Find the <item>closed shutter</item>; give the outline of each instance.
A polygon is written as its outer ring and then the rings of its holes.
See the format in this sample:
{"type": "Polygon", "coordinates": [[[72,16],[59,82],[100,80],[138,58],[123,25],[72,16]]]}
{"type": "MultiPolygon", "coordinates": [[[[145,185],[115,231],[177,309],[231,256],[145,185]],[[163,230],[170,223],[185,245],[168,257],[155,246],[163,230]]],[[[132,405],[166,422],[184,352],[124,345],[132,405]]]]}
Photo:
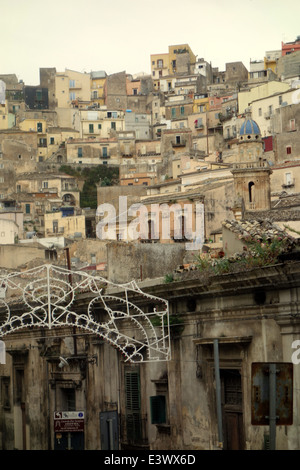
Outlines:
{"type": "Polygon", "coordinates": [[[141,432],[140,393],[140,377],[138,371],[126,371],[125,374],[125,386],[126,414],[126,419],[127,439],[132,442],[136,442],[141,440],[141,432]]]}

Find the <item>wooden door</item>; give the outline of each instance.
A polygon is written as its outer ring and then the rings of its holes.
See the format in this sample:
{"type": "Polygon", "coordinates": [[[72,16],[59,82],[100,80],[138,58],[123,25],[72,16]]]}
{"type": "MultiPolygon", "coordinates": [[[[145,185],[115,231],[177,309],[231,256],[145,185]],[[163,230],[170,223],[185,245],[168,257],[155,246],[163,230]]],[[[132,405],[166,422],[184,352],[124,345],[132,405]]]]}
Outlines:
{"type": "Polygon", "coordinates": [[[234,369],[226,369],[221,370],[222,400],[223,424],[224,444],[224,450],[243,450],[244,448],[243,410],[242,405],[242,391],[241,376],[239,371],[234,369]]]}

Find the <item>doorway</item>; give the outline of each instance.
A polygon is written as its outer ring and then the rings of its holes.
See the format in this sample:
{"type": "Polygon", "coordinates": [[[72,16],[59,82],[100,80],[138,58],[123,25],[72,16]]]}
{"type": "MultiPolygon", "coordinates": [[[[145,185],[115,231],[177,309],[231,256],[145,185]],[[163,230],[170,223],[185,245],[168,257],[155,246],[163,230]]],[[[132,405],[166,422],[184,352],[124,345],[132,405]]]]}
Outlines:
{"type": "Polygon", "coordinates": [[[240,371],[236,369],[220,369],[222,407],[223,429],[223,444],[224,450],[244,450],[244,438],[243,415],[242,384],[240,371]]]}
{"type": "Polygon", "coordinates": [[[113,411],[100,412],[100,422],[101,444],[101,450],[119,450],[119,443],[118,420],[118,414],[117,410],[113,411]]]}

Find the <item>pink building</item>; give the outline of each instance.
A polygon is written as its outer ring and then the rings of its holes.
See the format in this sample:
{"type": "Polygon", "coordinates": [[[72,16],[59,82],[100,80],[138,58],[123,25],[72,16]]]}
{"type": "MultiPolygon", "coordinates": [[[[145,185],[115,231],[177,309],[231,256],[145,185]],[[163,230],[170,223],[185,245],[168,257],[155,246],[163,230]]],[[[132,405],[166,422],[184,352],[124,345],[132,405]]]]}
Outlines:
{"type": "Polygon", "coordinates": [[[284,43],[282,41],[282,56],[284,56],[300,50],[300,36],[297,36],[296,40],[294,42],[284,43]]]}

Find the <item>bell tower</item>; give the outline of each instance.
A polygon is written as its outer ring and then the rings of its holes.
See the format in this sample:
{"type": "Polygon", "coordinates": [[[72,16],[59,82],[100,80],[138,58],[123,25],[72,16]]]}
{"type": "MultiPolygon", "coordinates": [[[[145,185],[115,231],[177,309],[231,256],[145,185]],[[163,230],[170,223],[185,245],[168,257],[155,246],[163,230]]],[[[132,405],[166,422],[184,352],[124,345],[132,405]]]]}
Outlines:
{"type": "Polygon", "coordinates": [[[263,157],[263,145],[260,130],[256,122],[252,120],[248,112],[240,130],[238,148],[238,160],[233,166],[232,172],[234,180],[235,194],[236,198],[242,199],[245,211],[251,211],[267,210],[271,208],[270,183],[270,176],[272,171],[268,163],[263,157]]]}

